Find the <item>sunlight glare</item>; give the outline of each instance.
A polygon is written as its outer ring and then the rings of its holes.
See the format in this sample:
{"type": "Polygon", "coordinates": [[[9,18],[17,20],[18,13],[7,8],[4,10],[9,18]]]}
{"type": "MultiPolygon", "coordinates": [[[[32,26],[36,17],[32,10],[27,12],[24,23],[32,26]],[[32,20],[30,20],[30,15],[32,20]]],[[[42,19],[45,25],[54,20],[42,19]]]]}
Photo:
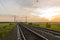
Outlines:
{"type": "Polygon", "coordinates": [[[36,14],[34,15],[37,15],[41,17],[44,17],[50,20],[51,20],[51,18],[55,16],[60,14],[60,7],[49,7],[51,8],[46,8],[42,9],[38,8],[39,9],[35,10],[36,14]]]}

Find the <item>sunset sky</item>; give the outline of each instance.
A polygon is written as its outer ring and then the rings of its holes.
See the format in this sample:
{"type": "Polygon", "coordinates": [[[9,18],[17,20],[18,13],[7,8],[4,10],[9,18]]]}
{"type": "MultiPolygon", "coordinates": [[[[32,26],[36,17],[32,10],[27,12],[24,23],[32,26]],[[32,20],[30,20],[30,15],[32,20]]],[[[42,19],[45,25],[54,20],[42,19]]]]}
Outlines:
{"type": "Polygon", "coordinates": [[[54,20],[54,21],[60,21],[60,0],[38,0],[38,1],[37,0],[0,0],[0,21],[13,21],[13,16],[16,15],[17,17],[16,17],[16,20],[20,21],[21,20],[22,21],[22,20],[25,21],[25,18],[24,17],[27,16],[28,19],[28,21],[43,21],[44,22],[44,21],[53,21],[54,20]],[[32,16],[32,17],[31,16],[32,16]],[[22,18],[23,17],[23,18],[22,18]],[[29,18],[30,17],[30,18],[29,18]]]}

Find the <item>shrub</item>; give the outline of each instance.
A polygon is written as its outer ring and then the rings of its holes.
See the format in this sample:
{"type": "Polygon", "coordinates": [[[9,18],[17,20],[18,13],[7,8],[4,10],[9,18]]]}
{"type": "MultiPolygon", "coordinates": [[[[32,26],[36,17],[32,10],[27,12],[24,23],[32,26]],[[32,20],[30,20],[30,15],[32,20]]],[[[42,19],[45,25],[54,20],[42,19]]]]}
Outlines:
{"type": "Polygon", "coordinates": [[[49,28],[52,26],[48,23],[46,23],[46,27],[49,28]]]}

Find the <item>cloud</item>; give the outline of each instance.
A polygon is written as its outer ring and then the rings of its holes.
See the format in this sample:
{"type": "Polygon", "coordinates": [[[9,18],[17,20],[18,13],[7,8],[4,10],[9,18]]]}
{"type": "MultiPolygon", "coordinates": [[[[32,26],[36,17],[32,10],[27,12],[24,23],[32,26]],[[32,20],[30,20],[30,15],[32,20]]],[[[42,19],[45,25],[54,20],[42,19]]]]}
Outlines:
{"type": "Polygon", "coordinates": [[[48,7],[59,6],[60,8],[60,0],[41,0],[40,3],[40,7],[43,8],[48,7]]]}
{"type": "Polygon", "coordinates": [[[30,8],[30,7],[32,4],[32,0],[0,0],[0,16],[1,14],[6,15],[28,15],[33,9],[34,8],[30,8]],[[25,8],[25,6],[26,6],[26,7],[25,8]],[[28,6],[29,6],[29,7],[28,7],[28,6]]]}
{"type": "Polygon", "coordinates": [[[60,0],[38,0],[38,2],[35,1],[37,0],[0,0],[0,16],[1,14],[6,15],[20,15],[18,16],[24,15],[28,15],[28,16],[33,14],[30,13],[33,13],[37,15],[41,14],[39,12],[38,10],[37,12],[35,6],[36,7],[38,8],[39,6],[40,9],[52,7],[59,6],[60,8],[60,0]],[[35,10],[36,12],[34,12],[35,10]],[[37,14],[38,13],[40,14],[37,14]]]}
{"type": "Polygon", "coordinates": [[[18,0],[17,3],[21,6],[25,6],[23,7],[27,6],[25,7],[30,6],[32,5],[32,0],[18,0]]]}

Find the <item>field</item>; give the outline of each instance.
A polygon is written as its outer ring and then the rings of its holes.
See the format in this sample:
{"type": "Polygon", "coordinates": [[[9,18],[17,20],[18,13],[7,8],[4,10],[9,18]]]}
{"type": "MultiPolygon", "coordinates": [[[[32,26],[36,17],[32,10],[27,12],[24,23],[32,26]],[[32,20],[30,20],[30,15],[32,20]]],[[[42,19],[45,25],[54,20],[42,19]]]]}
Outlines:
{"type": "Polygon", "coordinates": [[[6,36],[7,33],[15,27],[15,23],[0,23],[0,40],[5,36],[6,36]]]}
{"type": "Polygon", "coordinates": [[[48,22],[50,23],[46,22],[31,22],[29,23],[30,22],[26,23],[34,26],[36,26],[44,28],[48,28],[52,30],[60,31],[60,22],[48,22]]]}

